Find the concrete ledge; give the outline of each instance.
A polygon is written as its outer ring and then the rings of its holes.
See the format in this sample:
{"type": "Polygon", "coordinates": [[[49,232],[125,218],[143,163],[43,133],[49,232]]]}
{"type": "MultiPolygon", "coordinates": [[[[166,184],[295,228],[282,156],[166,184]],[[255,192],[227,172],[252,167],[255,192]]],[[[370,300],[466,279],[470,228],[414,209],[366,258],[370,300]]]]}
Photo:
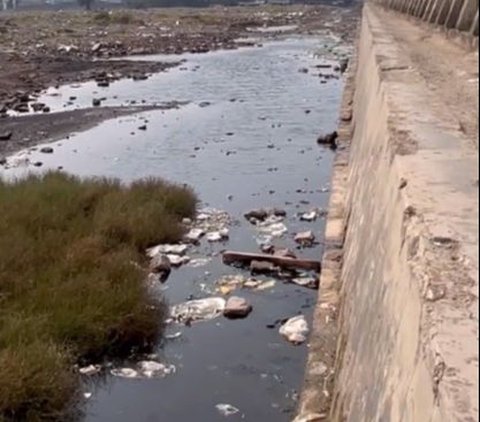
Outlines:
{"type": "Polygon", "coordinates": [[[337,334],[341,267],[343,258],[343,247],[346,219],[345,210],[348,176],[348,166],[352,133],[352,109],[354,90],[354,81],[356,70],[356,58],[352,56],[346,75],[346,80],[340,113],[340,122],[337,130],[339,135],[337,152],[333,168],[331,184],[331,191],[329,203],[329,212],[326,223],[324,254],[322,258],[322,270],[320,278],[318,300],[316,305],[310,338],[310,348],[306,367],[305,378],[298,408],[298,415],[295,422],[309,422],[325,420],[330,410],[334,383],[337,334]]]}

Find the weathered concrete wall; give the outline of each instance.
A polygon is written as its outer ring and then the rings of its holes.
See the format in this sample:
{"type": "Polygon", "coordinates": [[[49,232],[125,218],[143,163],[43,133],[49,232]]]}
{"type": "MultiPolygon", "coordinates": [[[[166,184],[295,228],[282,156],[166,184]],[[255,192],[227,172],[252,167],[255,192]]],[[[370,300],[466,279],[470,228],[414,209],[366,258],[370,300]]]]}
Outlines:
{"type": "Polygon", "coordinates": [[[379,18],[376,6],[367,3],[364,9],[355,67],[355,82],[347,84],[341,126],[341,149],[335,165],[320,288],[304,388],[296,421],[386,421],[425,422],[478,421],[478,152],[459,127],[447,118],[440,118],[438,99],[389,33],[389,22],[379,18]],[[337,337],[337,353],[334,359],[329,344],[337,337]]]}

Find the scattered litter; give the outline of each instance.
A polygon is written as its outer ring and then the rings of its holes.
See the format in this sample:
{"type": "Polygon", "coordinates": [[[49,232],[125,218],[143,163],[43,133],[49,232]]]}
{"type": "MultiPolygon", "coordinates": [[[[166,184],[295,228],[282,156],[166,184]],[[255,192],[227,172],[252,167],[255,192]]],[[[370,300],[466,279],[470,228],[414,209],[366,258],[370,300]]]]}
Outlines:
{"type": "Polygon", "coordinates": [[[169,260],[171,265],[175,267],[178,267],[189,262],[191,258],[185,255],[183,256],[173,254],[169,254],[167,255],[166,255],[169,260]]]}
{"type": "Polygon", "coordinates": [[[218,404],[215,406],[219,413],[222,415],[227,417],[235,414],[239,412],[239,409],[229,404],[218,404]]]}
{"type": "Polygon", "coordinates": [[[100,365],[88,365],[88,366],[80,368],[79,369],[80,374],[89,376],[92,375],[99,373],[101,370],[102,369],[100,365]]]}
{"type": "Polygon", "coordinates": [[[319,283],[319,281],[317,277],[299,277],[291,280],[293,283],[303,287],[305,287],[313,289],[318,289],[319,283]]]}
{"type": "Polygon", "coordinates": [[[309,331],[307,321],[303,315],[299,315],[288,319],[280,328],[278,332],[290,342],[296,345],[298,345],[306,341],[306,336],[309,331]]]}
{"type": "Polygon", "coordinates": [[[199,228],[193,228],[185,235],[185,239],[192,242],[197,242],[199,241],[201,237],[205,235],[205,231],[199,228]]]}
{"type": "Polygon", "coordinates": [[[194,224],[195,228],[203,230],[205,232],[211,232],[220,231],[227,228],[232,222],[230,215],[225,211],[219,210],[212,208],[205,208],[200,210],[196,217],[194,224]]]}
{"type": "Polygon", "coordinates": [[[275,217],[271,218],[269,217],[268,219],[258,225],[258,229],[260,233],[266,234],[272,237],[280,237],[289,230],[288,229],[285,224],[276,220],[280,217],[275,217]]]}
{"type": "Polygon", "coordinates": [[[282,221],[286,215],[286,211],[282,209],[278,208],[262,208],[258,209],[253,209],[243,215],[251,224],[257,225],[262,222],[266,222],[266,220],[270,220],[270,223],[275,222],[282,221]]]}
{"type": "Polygon", "coordinates": [[[170,374],[175,373],[176,369],[174,365],[167,365],[154,361],[139,361],[138,365],[140,372],[140,374],[148,378],[159,377],[163,377],[170,374]]]}
{"type": "Polygon", "coordinates": [[[223,295],[227,295],[244,284],[246,280],[242,275],[226,275],[216,281],[217,286],[218,286],[217,290],[223,295]]]}
{"type": "Polygon", "coordinates": [[[195,268],[207,265],[210,261],[210,259],[208,258],[198,258],[194,259],[191,259],[186,266],[195,268]]]}
{"type": "Polygon", "coordinates": [[[317,212],[314,210],[308,212],[303,214],[300,216],[300,220],[305,221],[311,222],[316,220],[317,216],[317,212]]]}
{"type": "Polygon", "coordinates": [[[170,311],[172,318],[180,322],[189,322],[201,320],[209,320],[218,317],[224,311],[226,300],[220,297],[212,297],[208,298],[188,301],[178,305],[173,306],[170,311]]]}
{"type": "Polygon", "coordinates": [[[139,373],[135,370],[131,368],[115,368],[110,371],[110,373],[114,376],[125,378],[135,378],[139,377],[139,373]]]}
{"type": "Polygon", "coordinates": [[[182,332],[179,331],[174,333],[165,335],[165,339],[169,340],[173,340],[178,338],[182,336],[182,332]]]}
{"type": "Polygon", "coordinates": [[[84,398],[87,399],[91,398],[92,397],[92,393],[90,392],[87,392],[83,393],[84,398]]]}
{"type": "Polygon", "coordinates": [[[148,257],[152,258],[159,254],[169,254],[184,255],[188,248],[188,245],[182,244],[161,244],[148,249],[146,252],[148,257]]]}
{"type": "Polygon", "coordinates": [[[207,241],[212,242],[222,241],[228,239],[229,235],[228,229],[220,229],[222,230],[207,233],[205,236],[207,240],[207,241]]]}
{"type": "Polygon", "coordinates": [[[275,286],[276,282],[275,280],[268,280],[262,282],[255,287],[256,290],[264,290],[272,288],[275,286]]]}

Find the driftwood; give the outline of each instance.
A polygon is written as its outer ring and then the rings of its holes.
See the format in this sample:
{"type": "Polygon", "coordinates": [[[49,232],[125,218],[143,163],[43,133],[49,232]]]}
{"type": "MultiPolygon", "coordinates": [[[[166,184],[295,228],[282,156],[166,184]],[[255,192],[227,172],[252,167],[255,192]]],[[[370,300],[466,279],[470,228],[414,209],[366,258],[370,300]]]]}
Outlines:
{"type": "Polygon", "coordinates": [[[265,261],[270,262],[282,268],[299,269],[310,270],[320,272],[321,268],[321,261],[299,259],[265,254],[252,253],[248,253],[233,251],[225,251],[222,255],[224,264],[239,263],[249,266],[252,261],[265,261]]]}

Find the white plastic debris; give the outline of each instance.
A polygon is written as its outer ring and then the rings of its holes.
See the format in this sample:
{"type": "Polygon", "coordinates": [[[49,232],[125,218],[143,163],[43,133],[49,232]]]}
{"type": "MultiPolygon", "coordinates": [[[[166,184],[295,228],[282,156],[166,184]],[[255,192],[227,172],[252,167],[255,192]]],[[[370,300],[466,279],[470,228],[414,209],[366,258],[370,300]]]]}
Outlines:
{"type": "Polygon", "coordinates": [[[312,277],[297,277],[299,278],[294,278],[291,280],[293,283],[303,287],[305,287],[313,289],[317,289],[318,287],[318,278],[312,277]]]}
{"type": "Polygon", "coordinates": [[[215,406],[219,413],[224,416],[228,416],[227,417],[235,414],[239,412],[239,409],[229,404],[225,404],[221,403],[215,406]]]}
{"type": "Polygon", "coordinates": [[[188,320],[188,321],[209,320],[217,317],[222,314],[226,303],[225,299],[220,297],[212,297],[208,298],[189,301],[173,306],[170,311],[172,318],[180,322],[188,320]]]}
{"type": "Polygon", "coordinates": [[[277,223],[272,223],[268,224],[262,223],[258,226],[258,230],[262,233],[266,234],[272,237],[280,237],[289,230],[287,228],[284,223],[279,222],[277,223]]]}
{"type": "Polygon", "coordinates": [[[306,335],[308,334],[309,330],[307,322],[303,315],[299,315],[288,319],[280,328],[278,332],[290,342],[296,345],[298,345],[306,341],[306,335]]]}
{"type": "Polygon", "coordinates": [[[110,373],[114,376],[125,378],[137,378],[139,377],[139,373],[135,370],[131,368],[115,368],[110,371],[110,373]]]}
{"type": "Polygon", "coordinates": [[[188,262],[187,266],[195,268],[207,265],[210,261],[210,259],[208,258],[195,258],[197,259],[192,259],[188,262]]]}
{"type": "Polygon", "coordinates": [[[314,210],[312,210],[312,211],[304,213],[300,216],[300,220],[305,221],[311,222],[316,220],[317,216],[317,212],[314,210]]]}
{"type": "Polygon", "coordinates": [[[154,361],[140,361],[138,364],[139,372],[144,376],[148,378],[159,377],[163,377],[170,374],[174,373],[176,369],[174,365],[166,365],[162,363],[154,361]]]}
{"type": "Polygon", "coordinates": [[[229,230],[225,228],[218,231],[211,232],[207,233],[205,237],[206,237],[207,241],[212,242],[222,241],[228,239],[229,235],[229,230]]]}
{"type": "Polygon", "coordinates": [[[83,393],[84,398],[87,399],[91,398],[92,397],[92,393],[90,392],[87,392],[83,393]]]}
{"type": "Polygon", "coordinates": [[[152,258],[158,254],[167,254],[184,255],[188,248],[188,245],[182,244],[161,244],[148,249],[146,252],[148,257],[152,258]]]}
{"type": "Polygon", "coordinates": [[[205,231],[200,228],[192,228],[185,236],[186,239],[190,241],[195,242],[199,241],[201,237],[205,235],[205,231]]]}
{"type": "Polygon", "coordinates": [[[176,339],[182,336],[182,332],[179,331],[174,333],[165,335],[165,337],[167,340],[171,340],[176,339]]]}
{"type": "Polygon", "coordinates": [[[165,256],[167,256],[172,266],[177,267],[187,263],[190,261],[190,257],[186,256],[187,255],[182,256],[174,254],[168,254],[165,256]]]}
{"type": "Polygon", "coordinates": [[[101,366],[99,365],[88,365],[88,366],[80,368],[79,369],[80,374],[90,376],[88,375],[93,375],[99,373],[101,370],[101,366]]]}

